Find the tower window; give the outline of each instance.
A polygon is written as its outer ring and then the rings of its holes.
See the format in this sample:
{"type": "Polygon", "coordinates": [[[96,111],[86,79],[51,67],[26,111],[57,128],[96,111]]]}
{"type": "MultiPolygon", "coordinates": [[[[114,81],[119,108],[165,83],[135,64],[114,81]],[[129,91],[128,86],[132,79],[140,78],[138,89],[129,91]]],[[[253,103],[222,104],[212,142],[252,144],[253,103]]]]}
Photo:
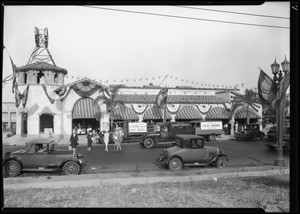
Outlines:
{"type": "Polygon", "coordinates": [[[56,72],[54,75],[54,83],[57,83],[58,81],[58,74],[56,72]]]}
{"type": "Polygon", "coordinates": [[[42,71],[39,71],[38,75],[37,73],[37,82],[38,84],[43,83],[45,82],[43,82],[44,80],[44,73],[42,71]],[[42,81],[42,82],[41,83],[41,81],[42,81]]]}
{"type": "Polygon", "coordinates": [[[25,71],[23,75],[24,79],[24,84],[27,84],[27,73],[25,71]]]}

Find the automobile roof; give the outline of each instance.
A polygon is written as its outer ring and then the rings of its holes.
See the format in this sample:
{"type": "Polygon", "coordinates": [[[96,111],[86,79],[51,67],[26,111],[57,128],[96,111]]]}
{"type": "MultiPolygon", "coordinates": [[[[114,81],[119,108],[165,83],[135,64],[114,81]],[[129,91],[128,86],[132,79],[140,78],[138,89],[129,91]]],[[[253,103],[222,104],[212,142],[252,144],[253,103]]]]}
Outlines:
{"type": "Polygon", "coordinates": [[[26,144],[38,143],[49,144],[53,142],[55,142],[55,140],[53,139],[39,138],[34,138],[36,139],[32,139],[26,142],[26,144]]]}
{"type": "Polygon", "coordinates": [[[197,139],[203,139],[203,137],[197,135],[189,134],[179,134],[175,136],[182,139],[192,139],[190,138],[197,139]]]}

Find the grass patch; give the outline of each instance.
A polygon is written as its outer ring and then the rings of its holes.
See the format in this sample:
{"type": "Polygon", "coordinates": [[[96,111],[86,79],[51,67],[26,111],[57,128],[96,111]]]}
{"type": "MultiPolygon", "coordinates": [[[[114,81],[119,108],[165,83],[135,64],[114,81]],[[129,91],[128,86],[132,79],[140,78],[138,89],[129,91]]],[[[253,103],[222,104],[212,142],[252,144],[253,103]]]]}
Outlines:
{"type": "Polygon", "coordinates": [[[289,205],[289,175],[278,175],[267,177],[255,177],[237,178],[212,180],[199,182],[171,183],[161,183],[137,185],[105,185],[101,187],[84,187],[56,189],[41,189],[15,190],[4,190],[4,207],[102,207],[174,207],[221,208],[258,208],[256,207],[265,208],[270,205],[284,204],[287,208],[289,205]]]}

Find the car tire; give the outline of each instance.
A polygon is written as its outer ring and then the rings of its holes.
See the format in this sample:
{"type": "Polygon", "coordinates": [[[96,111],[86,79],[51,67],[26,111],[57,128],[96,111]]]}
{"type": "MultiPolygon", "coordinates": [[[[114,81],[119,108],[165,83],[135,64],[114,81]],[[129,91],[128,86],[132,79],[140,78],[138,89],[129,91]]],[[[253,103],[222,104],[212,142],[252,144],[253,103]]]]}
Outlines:
{"type": "Polygon", "coordinates": [[[219,168],[223,168],[227,166],[227,161],[224,157],[220,157],[217,159],[216,166],[219,168]]]}
{"type": "Polygon", "coordinates": [[[182,168],[183,164],[181,160],[179,158],[175,157],[171,159],[168,164],[169,169],[173,171],[178,171],[182,168]]]}
{"type": "Polygon", "coordinates": [[[79,164],[73,161],[69,161],[65,163],[63,167],[63,171],[65,175],[77,175],[81,173],[81,168],[79,164]]]}
{"type": "Polygon", "coordinates": [[[216,139],[215,135],[213,134],[211,134],[208,136],[208,140],[211,142],[215,141],[216,139]]]}
{"type": "Polygon", "coordinates": [[[5,171],[6,175],[10,177],[14,177],[18,176],[21,172],[22,168],[19,162],[18,162],[14,160],[12,160],[8,161],[5,165],[5,171]]]}
{"type": "Polygon", "coordinates": [[[151,138],[146,138],[145,140],[144,138],[143,145],[147,148],[151,148],[154,144],[154,140],[151,138]]]}

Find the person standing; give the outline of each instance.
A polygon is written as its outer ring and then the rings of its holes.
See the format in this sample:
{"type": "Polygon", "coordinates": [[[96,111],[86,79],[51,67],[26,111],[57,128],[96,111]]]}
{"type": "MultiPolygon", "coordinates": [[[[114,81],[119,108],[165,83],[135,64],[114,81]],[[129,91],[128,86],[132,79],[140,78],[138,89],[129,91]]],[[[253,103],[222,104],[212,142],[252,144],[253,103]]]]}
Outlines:
{"type": "Polygon", "coordinates": [[[109,136],[109,134],[108,130],[106,130],[103,137],[104,138],[105,150],[106,151],[108,152],[109,136]]]}
{"type": "Polygon", "coordinates": [[[116,124],[115,130],[113,134],[114,147],[114,151],[118,151],[116,152],[120,151],[118,149],[120,148],[119,143],[120,145],[120,134],[118,124],[116,124]]]}
{"type": "Polygon", "coordinates": [[[228,126],[227,122],[224,126],[224,129],[225,135],[228,135],[228,126]]]}
{"type": "Polygon", "coordinates": [[[121,151],[121,147],[123,140],[124,133],[122,127],[118,127],[119,137],[119,142],[118,146],[120,151],[121,151]]]}
{"type": "Polygon", "coordinates": [[[92,140],[93,137],[92,130],[89,130],[88,134],[87,135],[87,151],[90,152],[91,150],[92,142],[93,138],[92,140]]]}
{"type": "Polygon", "coordinates": [[[73,156],[77,155],[76,154],[77,145],[79,145],[78,141],[78,137],[76,129],[73,129],[73,132],[70,138],[69,145],[69,147],[70,145],[73,151],[73,156]]]}

